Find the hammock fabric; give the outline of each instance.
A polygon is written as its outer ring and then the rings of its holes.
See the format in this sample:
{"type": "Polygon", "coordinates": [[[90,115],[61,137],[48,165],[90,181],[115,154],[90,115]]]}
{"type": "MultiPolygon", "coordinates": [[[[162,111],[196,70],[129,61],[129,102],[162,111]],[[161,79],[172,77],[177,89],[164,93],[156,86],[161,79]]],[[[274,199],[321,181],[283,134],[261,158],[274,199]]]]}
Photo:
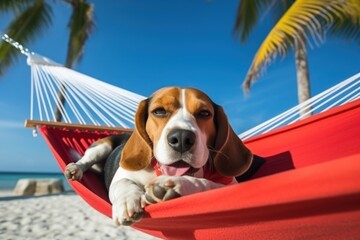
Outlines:
{"type": "MultiPolygon", "coordinates": [[[[264,158],[265,162],[250,180],[235,185],[188,196],[165,202],[147,206],[145,218],[133,226],[137,229],[157,237],[169,239],[353,239],[360,236],[360,103],[360,99],[263,135],[247,140],[246,145],[256,154],[264,158]]],[[[116,134],[122,131],[103,131],[75,129],[67,127],[59,127],[44,124],[39,128],[63,171],[68,163],[73,161],[73,149],[81,154],[93,141],[110,134],[116,134]]],[[[74,189],[83,199],[100,212],[111,218],[111,208],[101,176],[88,172],[81,182],[70,182],[74,189]]]]}

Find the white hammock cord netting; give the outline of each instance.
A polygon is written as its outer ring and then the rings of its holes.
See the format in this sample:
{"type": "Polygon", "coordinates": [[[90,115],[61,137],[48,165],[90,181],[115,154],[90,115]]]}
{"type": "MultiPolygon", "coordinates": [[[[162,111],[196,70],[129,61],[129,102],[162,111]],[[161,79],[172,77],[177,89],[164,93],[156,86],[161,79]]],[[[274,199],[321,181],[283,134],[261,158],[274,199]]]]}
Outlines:
{"type": "Polygon", "coordinates": [[[38,55],[35,60],[31,58],[35,55],[30,55],[28,61],[31,68],[31,96],[30,117],[31,121],[35,119],[43,121],[55,121],[54,106],[58,107],[63,117],[64,123],[77,123],[87,125],[118,127],[128,128],[133,126],[135,112],[139,102],[146,98],[142,96],[109,84],[57,64],[42,63],[38,55]],[[65,106],[59,105],[59,91],[65,96],[65,106]]]}
{"type": "MultiPolygon", "coordinates": [[[[51,121],[55,121],[54,108],[59,102],[58,92],[63,91],[66,103],[65,106],[58,106],[63,116],[64,123],[78,123],[78,124],[115,127],[122,127],[126,128],[133,127],[135,113],[138,105],[145,97],[101,81],[70,69],[64,67],[38,55],[30,54],[28,57],[28,62],[31,67],[31,111],[30,116],[31,120],[51,121]]],[[[279,127],[290,124],[303,118],[299,113],[301,110],[303,114],[311,114],[323,112],[333,107],[338,106],[357,99],[360,97],[360,72],[302,103],[239,135],[240,138],[245,139],[268,132],[279,127]]]]}
{"type": "Polygon", "coordinates": [[[314,114],[324,112],[334,107],[343,105],[344,104],[355,100],[360,97],[360,73],[358,73],[353,76],[326,90],[318,94],[304,102],[284,112],[257,126],[246,131],[239,135],[240,138],[245,139],[268,132],[272,130],[295,122],[304,118],[298,113],[306,108],[305,116],[307,113],[314,114]]]}
{"type": "MultiPolygon", "coordinates": [[[[30,120],[55,121],[54,106],[58,105],[61,112],[66,123],[78,123],[88,125],[88,124],[114,127],[118,126],[125,127],[133,126],[135,112],[138,104],[145,97],[111,85],[67,68],[45,57],[35,54],[18,42],[0,31],[1,40],[7,42],[17,49],[24,55],[28,57],[28,63],[31,67],[31,93],[30,120]],[[58,104],[58,92],[63,86],[65,87],[64,96],[67,103],[65,107],[58,104]]],[[[314,114],[326,111],[333,107],[342,105],[360,98],[360,73],[358,73],[347,79],[302,103],[239,135],[242,139],[246,139],[292,123],[301,119],[309,113],[314,114]],[[302,112],[303,115],[298,114],[302,112]]]]}

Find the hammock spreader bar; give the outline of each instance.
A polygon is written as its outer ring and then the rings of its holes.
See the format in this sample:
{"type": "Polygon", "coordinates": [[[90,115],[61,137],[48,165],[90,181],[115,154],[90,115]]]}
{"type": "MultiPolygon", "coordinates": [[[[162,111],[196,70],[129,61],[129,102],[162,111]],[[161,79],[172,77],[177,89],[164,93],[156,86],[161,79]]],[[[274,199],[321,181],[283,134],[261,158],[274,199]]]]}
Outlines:
{"type": "MultiPolygon", "coordinates": [[[[271,132],[248,140],[245,143],[254,153],[264,158],[265,162],[251,180],[236,185],[192,195],[161,203],[147,206],[145,218],[133,226],[137,229],[160,238],[181,239],[286,239],[351,239],[360,235],[360,106],[360,99],[271,132]]],[[[80,154],[95,140],[111,134],[117,134],[124,130],[70,128],[69,126],[53,126],[46,124],[32,123],[41,126],[40,130],[63,171],[66,165],[74,160],[74,150],[80,154]]],[[[70,182],[76,192],[95,209],[111,218],[111,206],[101,177],[89,171],[80,182],[70,182]]]]}

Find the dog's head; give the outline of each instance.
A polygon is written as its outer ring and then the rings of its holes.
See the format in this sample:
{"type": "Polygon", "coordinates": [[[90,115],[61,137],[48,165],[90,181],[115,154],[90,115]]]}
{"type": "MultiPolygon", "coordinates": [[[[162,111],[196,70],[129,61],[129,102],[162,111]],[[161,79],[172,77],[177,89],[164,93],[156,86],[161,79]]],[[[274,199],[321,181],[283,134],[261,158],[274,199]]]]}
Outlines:
{"type": "Polygon", "coordinates": [[[224,176],[238,176],[245,172],[249,167],[253,158],[252,154],[244,145],[232,129],[222,108],[214,103],[206,94],[198,90],[191,88],[183,88],[170,87],[161,89],[156,92],[149,98],[140,102],[135,118],[135,129],[129,140],[125,146],[122,153],[121,167],[130,170],[139,170],[148,166],[154,156],[160,166],[162,172],[166,175],[190,175],[200,169],[210,160],[217,171],[224,176]]]}

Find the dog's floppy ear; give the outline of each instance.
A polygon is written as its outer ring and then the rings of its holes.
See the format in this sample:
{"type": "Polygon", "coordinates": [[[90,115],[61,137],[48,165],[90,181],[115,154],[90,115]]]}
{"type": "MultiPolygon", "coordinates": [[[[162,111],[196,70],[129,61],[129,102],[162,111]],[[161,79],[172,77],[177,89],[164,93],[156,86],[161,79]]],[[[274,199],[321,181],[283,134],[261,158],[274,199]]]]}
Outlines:
{"type": "Polygon", "coordinates": [[[213,162],[216,170],[221,174],[225,176],[240,176],[249,169],[253,159],[253,155],[249,149],[245,146],[241,140],[235,133],[231,127],[226,116],[222,107],[214,104],[215,112],[215,118],[214,120],[216,125],[217,131],[215,143],[215,150],[213,158],[213,162]]]}
{"type": "Polygon", "coordinates": [[[147,99],[140,102],[135,117],[135,127],[134,131],[125,145],[123,150],[121,156],[120,166],[125,169],[129,170],[134,171],[142,169],[146,167],[150,164],[152,157],[152,143],[147,133],[145,128],[148,115],[148,99],[147,99]]]}

